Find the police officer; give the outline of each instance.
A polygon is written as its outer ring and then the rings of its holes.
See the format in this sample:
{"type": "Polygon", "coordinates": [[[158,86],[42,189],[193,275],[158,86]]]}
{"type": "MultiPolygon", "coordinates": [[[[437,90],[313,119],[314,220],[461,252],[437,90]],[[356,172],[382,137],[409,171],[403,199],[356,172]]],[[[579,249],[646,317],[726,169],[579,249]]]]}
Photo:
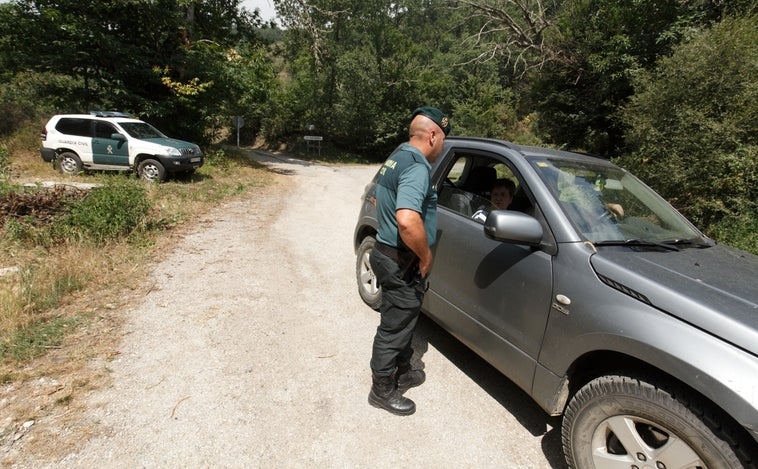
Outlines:
{"type": "Polygon", "coordinates": [[[425,379],[424,371],[411,369],[410,361],[413,354],[411,343],[426,288],[426,279],[432,264],[432,254],[430,247],[435,243],[437,194],[431,183],[431,165],[441,153],[445,137],[451,129],[448,117],[437,108],[425,106],[416,109],[412,114],[409,129],[409,141],[401,145],[393,152],[380,169],[375,191],[378,222],[377,242],[370,256],[370,264],[382,288],[381,317],[374,339],[370,365],[372,372],[372,387],[368,397],[369,404],[398,415],[409,415],[415,412],[415,403],[401,394],[408,389],[422,384],[425,379]]]}

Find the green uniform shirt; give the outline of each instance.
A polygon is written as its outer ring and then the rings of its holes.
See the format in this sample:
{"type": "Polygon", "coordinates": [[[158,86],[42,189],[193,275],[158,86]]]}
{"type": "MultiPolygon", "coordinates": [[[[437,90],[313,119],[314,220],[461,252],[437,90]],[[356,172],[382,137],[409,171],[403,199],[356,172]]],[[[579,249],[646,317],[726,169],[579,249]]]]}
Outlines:
{"type": "Polygon", "coordinates": [[[431,166],[420,150],[405,142],[397,148],[386,161],[379,172],[376,188],[377,215],[379,227],[377,238],[379,242],[402,249],[407,249],[399,236],[396,214],[397,209],[410,209],[419,213],[422,218],[429,246],[433,246],[436,240],[437,209],[437,195],[431,183],[431,166]]]}

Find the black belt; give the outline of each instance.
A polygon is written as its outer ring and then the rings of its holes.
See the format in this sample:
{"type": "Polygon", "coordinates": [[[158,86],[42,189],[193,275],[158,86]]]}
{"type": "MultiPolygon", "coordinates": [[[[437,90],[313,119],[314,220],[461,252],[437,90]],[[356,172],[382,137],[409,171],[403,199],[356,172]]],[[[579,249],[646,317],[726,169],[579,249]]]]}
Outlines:
{"type": "Polygon", "coordinates": [[[399,263],[406,264],[416,260],[416,256],[414,252],[410,250],[406,249],[401,249],[379,242],[375,242],[375,249],[381,253],[399,263]]]}

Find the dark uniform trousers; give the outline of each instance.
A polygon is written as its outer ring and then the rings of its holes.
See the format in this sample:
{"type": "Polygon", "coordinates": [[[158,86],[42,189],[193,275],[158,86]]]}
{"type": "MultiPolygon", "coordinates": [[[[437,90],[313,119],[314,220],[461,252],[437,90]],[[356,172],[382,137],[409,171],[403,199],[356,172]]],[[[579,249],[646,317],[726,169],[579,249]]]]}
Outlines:
{"type": "Polygon", "coordinates": [[[399,364],[409,363],[413,353],[411,344],[426,289],[425,282],[418,273],[418,259],[412,251],[398,251],[394,248],[377,243],[370,255],[370,265],[382,289],[382,300],[380,308],[381,318],[374,340],[370,365],[373,372],[379,375],[390,375],[399,364]]]}

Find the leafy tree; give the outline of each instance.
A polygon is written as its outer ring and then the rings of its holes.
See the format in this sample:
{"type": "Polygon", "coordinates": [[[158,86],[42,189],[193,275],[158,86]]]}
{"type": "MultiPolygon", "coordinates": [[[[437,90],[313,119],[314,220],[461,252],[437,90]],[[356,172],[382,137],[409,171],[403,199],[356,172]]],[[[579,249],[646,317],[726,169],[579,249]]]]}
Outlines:
{"type": "MultiPolygon", "coordinates": [[[[123,110],[147,119],[170,134],[202,142],[216,137],[223,114],[249,100],[251,94],[241,95],[239,80],[228,69],[239,69],[239,63],[229,60],[238,44],[247,44],[241,48],[255,57],[255,46],[259,44],[255,31],[261,24],[259,15],[239,9],[240,0],[15,0],[0,10],[0,44],[13,44],[13,48],[0,50],[0,64],[5,66],[2,77],[6,83],[16,79],[17,74],[39,74],[54,75],[67,78],[51,81],[43,90],[45,98],[53,103],[57,112],[78,112],[94,108],[123,110]]],[[[250,59],[249,65],[256,66],[261,62],[250,59]]]]}
{"type": "MultiPolygon", "coordinates": [[[[618,113],[619,109],[634,92],[631,81],[636,74],[653,66],[658,58],[667,55],[675,45],[718,19],[726,8],[726,2],[713,1],[643,0],[632,2],[620,2],[613,0],[580,0],[575,2],[563,2],[557,21],[560,35],[557,39],[560,59],[548,63],[544,69],[533,77],[534,83],[530,88],[533,101],[540,117],[540,127],[545,138],[560,145],[606,155],[616,155],[623,149],[625,129],[618,113]]],[[[736,1],[729,4],[731,9],[749,10],[748,2],[736,1]]]]}
{"type": "Polygon", "coordinates": [[[274,65],[265,48],[253,43],[242,43],[233,50],[229,50],[226,56],[226,63],[221,66],[224,82],[228,83],[225,96],[221,96],[220,100],[223,105],[221,111],[217,116],[218,121],[216,127],[220,129],[227,125],[229,121],[229,116],[242,116],[246,124],[241,130],[241,138],[248,143],[252,143],[254,138],[260,131],[264,121],[273,111],[272,104],[279,86],[276,80],[276,72],[274,65]]]}
{"type": "Polygon", "coordinates": [[[436,105],[453,116],[453,131],[504,137],[508,134],[508,126],[515,122],[514,100],[507,86],[510,74],[504,71],[504,61],[469,61],[470,49],[466,41],[480,25],[472,23],[464,10],[447,8],[444,2],[374,0],[370,2],[317,0],[306,3],[296,0],[282,0],[276,3],[287,29],[288,71],[292,79],[288,83],[288,100],[299,110],[290,116],[300,121],[287,127],[295,131],[312,122],[336,145],[380,158],[407,137],[404,126],[412,110],[422,104],[436,105]],[[497,107],[493,110],[475,109],[476,105],[497,107]]]}
{"type": "Polygon", "coordinates": [[[727,19],[695,36],[692,41],[676,47],[672,56],[661,59],[655,71],[641,73],[635,82],[637,91],[624,111],[624,119],[630,129],[628,139],[633,151],[619,162],[638,174],[699,226],[728,243],[758,252],[758,32],[756,15],[727,19]]]}
{"type": "Polygon", "coordinates": [[[387,0],[334,2],[327,0],[312,1],[306,4],[295,0],[289,0],[276,3],[288,33],[287,55],[289,59],[291,80],[288,87],[289,92],[300,97],[292,100],[300,109],[293,117],[300,121],[287,126],[293,130],[302,130],[306,124],[312,124],[336,144],[360,152],[381,154],[404,138],[398,122],[404,121],[418,102],[424,71],[431,58],[423,38],[413,34],[418,31],[408,24],[408,18],[417,14],[429,14],[425,7],[409,2],[394,3],[387,0]]]}

